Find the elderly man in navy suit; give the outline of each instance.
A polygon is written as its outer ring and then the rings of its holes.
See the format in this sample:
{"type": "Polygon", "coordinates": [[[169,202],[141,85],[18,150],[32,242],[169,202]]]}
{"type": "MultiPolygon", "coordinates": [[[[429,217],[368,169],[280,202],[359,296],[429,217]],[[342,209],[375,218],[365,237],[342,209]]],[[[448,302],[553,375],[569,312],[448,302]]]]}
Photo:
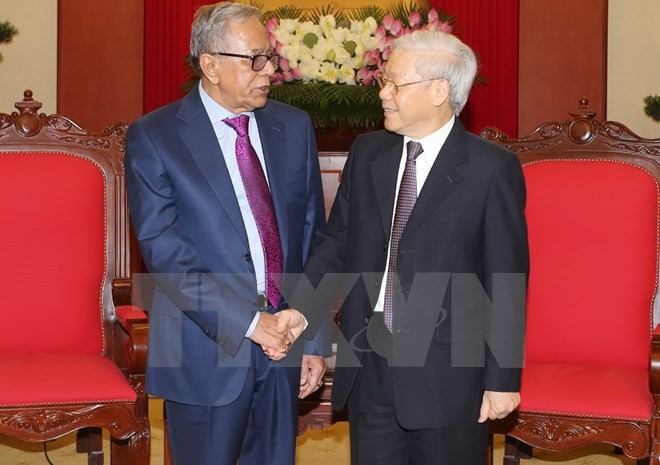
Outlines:
{"type": "Polygon", "coordinates": [[[293,345],[306,323],[299,312],[289,308],[284,296],[288,275],[302,272],[316,228],[325,223],[320,173],[312,124],[306,113],[267,98],[271,78],[278,64],[278,55],[272,51],[258,8],[228,2],[202,7],[195,16],[191,40],[191,59],[201,82],[181,100],[150,113],[133,124],[128,131],[126,162],[128,195],[131,217],[145,264],[157,283],[150,318],[150,335],[146,390],[165,399],[173,465],[236,465],[293,465],[297,427],[297,399],[318,389],[325,369],[323,359],[330,351],[328,327],[293,345]]]}
{"type": "MultiPolygon", "coordinates": [[[[348,402],[352,465],[483,465],[485,458],[488,419],[503,418],[518,406],[523,346],[526,278],[528,271],[528,247],[524,210],[526,194],[522,169],[515,155],[467,132],[457,118],[465,104],[478,68],[474,53],[455,37],[441,32],[418,31],[395,40],[391,55],[378,79],[386,129],[359,136],[351,148],[327,227],[318,234],[305,272],[315,292],[332,296],[332,275],[342,274],[347,291],[340,315],[341,332],[332,395],[333,405],[338,409],[348,402]]],[[[302,299],[300,305],[313,327],[314,308],[302,299]]]]}

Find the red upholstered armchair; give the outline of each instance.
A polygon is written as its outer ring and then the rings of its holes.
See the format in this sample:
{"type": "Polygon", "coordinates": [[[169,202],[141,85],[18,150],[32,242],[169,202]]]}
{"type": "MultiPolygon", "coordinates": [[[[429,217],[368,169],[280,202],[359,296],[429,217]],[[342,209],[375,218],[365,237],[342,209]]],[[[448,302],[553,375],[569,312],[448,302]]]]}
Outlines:
{"type": "Polygon", "coordinates": [[[112,463],[149,465],[150,435],[146,395],[143,390],[147,335],[147,322],[144,313],[130,305],[129,234],[122,161],[126,126],[118,123],[101,134],[89,134],[63,116],[36,114],[42,104],[32,100],[32,91],[26,91],[24,101],[15,104],[19,112],[0,115],[0,344],[0,434],[31,442],[50,440],[78,430],[78,451],[88,453],[88,464],[103,464],[101,427],[110,431],[112,463]]]}
{"type": "Polygon", "coordinates": [[[660,140],[641,139],[621,124],[609,121],[599,122],[584,98],[570,121],[545,123],[526,137],[512,140],[495,128],[485,128],[482,136],[517,152],[523,165],[528,191],[526,215],[529,228],[531,269],[529,279],[526,351],[521,390],[522,401],[518,410],[502,421],[492,422],[491,431],[506,434],[505,465],[519,464],[523,444],[552,451],[576,448],[591,443],[608,443],[620,447],[626,455],[643,463],[660,464],[660,336],[653,333],[653,310],[658,291],[658,256],[660,209],[660,140]]]}

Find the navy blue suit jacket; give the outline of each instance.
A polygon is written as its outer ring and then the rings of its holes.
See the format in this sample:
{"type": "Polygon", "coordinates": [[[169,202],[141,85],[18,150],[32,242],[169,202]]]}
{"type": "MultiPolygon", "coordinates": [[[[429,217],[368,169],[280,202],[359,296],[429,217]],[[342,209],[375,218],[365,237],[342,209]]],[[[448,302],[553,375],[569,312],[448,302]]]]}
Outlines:
{"type": "MultiPolygon", "coordinates": [[[[228,405],[238,396],[245,382],[252,342],[244,337],[257,309],[254,304],[257,295],[256,278],[240,210],[214,130],[196,88],[182,99],[142,117],[130,127],[127,136],[126,166],[128,198],[131,218],[146,266],[157,282],[150,317],[149,355],[146,386],[149,393],[182,403],[212,406],[228,405]]],[[[284,273],[300,273],[307,258],[314,233],[325,222],[321,181],[312,123],[304,112],[270,99],[264,108],[255,110],[282,245],[284,273]]],[[[330,349],[329,331],[322,328],[313,339],[304,342],[306,353],[327,355],[330,349]]]]}

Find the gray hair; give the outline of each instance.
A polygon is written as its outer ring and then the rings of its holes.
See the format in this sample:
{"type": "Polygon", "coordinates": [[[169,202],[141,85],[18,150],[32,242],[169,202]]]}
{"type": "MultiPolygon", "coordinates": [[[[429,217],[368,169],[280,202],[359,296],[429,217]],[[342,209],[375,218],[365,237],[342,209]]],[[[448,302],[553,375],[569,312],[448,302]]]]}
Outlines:
{"type": "Polygon", "coordinates": [[[422,79],[442,78],[447,80],[450,86],[449,101],[455,115],[459,115],[466,103],[477,72],[477,62],[474,52],[465,44],[453,35],[437,31],[419,30],[395,39],[392,46],[392,50],[397,49],[408,51],[422,51],[434,53],[436,59],[428,59],[428,55],[415,59],[414,68],[422,79]]]}
{"type": "Polygon", "coordinates": [[[262,13],[258,8],[246,4],[227,2],[221,2],[216,4],[203,6],[198,9],[193,20],[190,43],[190,55],[191,63],[197,75],[201,77],[202,73],[199,63],[199,57],[204,53],[230,50],[232,45],[232,38],[227,31],[230,22],[241,24],[251,19],[260,19],[262,13]]]}

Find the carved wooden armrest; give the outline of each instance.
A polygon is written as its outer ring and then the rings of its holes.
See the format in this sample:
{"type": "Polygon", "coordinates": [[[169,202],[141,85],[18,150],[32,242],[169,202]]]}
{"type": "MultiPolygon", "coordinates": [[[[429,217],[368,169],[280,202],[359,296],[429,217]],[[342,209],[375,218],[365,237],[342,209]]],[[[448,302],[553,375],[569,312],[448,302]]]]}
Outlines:
{"type": "Polygon", "coordinates": [[[656,402],[660,402],[660,324],[654,330],[652,336],[650,355],[650,387],[651,393],[657,398],[656,402]]]}
{"type": "Polygon", "coordinates": [[[146,313],[139,308],[131,305],[118,306],[115,310],[116,320],[120,329],[118,330],[124,333],[121,337],[125,342],[125,366],[130,376],[140,376],[145,374],[146,370],[148,339],[148,318],[146,313]]]}

